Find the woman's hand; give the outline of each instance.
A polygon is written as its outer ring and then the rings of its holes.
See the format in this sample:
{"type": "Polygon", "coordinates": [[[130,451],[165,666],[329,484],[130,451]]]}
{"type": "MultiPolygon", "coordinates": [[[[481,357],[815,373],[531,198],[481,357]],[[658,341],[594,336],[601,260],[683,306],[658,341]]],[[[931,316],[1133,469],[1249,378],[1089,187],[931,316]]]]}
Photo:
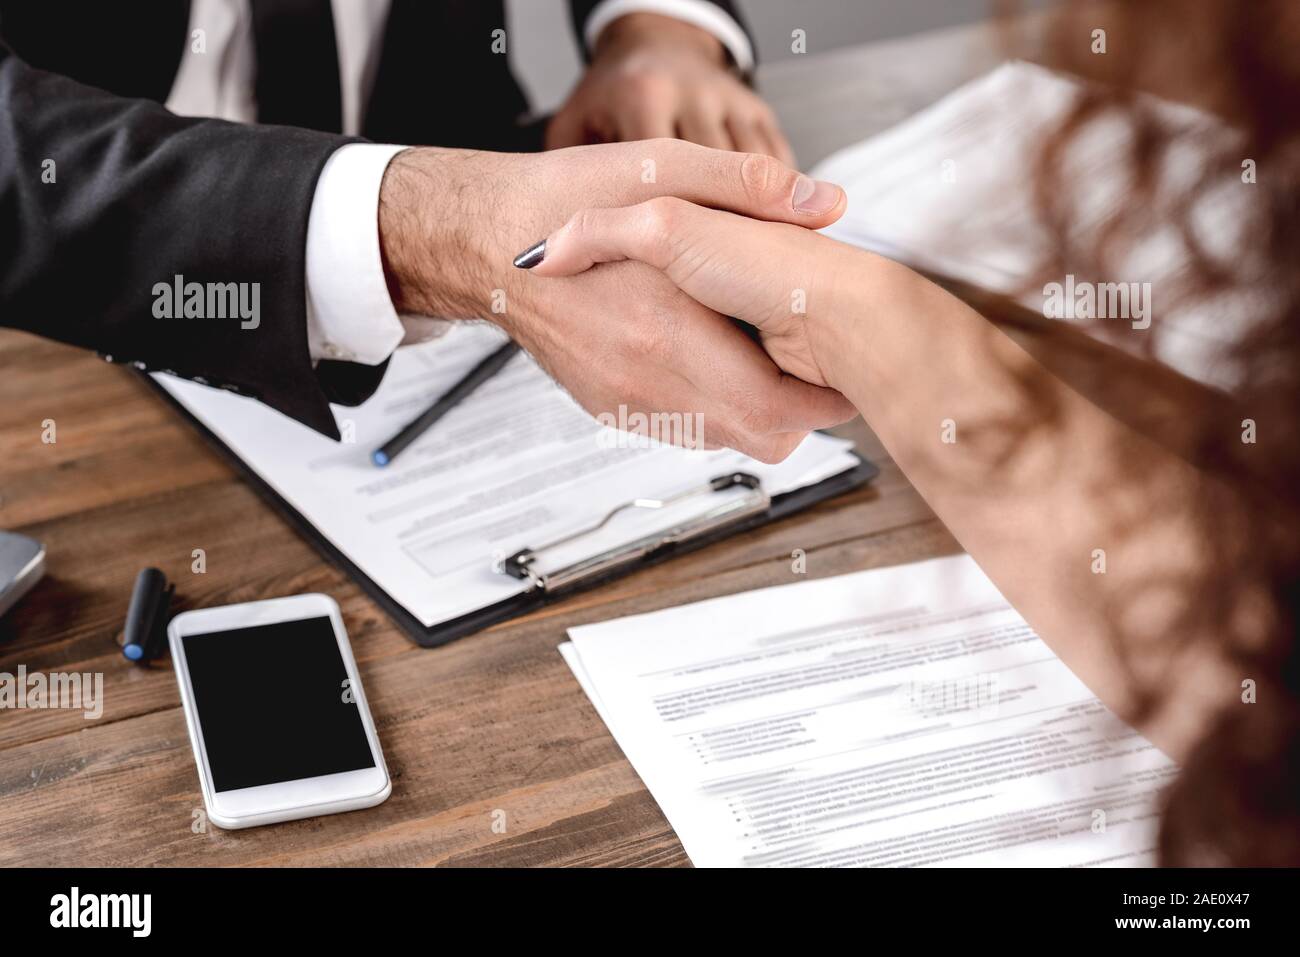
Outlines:
{"type": "MultiPolygon", "coordinates": [[[[633,259],[656,267],[689,296],[715,312],[736,317],[760,329],[763,346],[783,370],[816,385],[829,385],[826,339],[817,333],[817,324],[836,314],[834,302],[848,247],[797,225],[765,222],[696,205],[681,199],[664,197],[627,207],[582,210],[546,239],[541,259],[519,264],[541,276],[571,276],[602,263],[633,259]]],[[[834,194],[832,220],[842,213],[846,200],[840,187],[805,179],[807,197],[795,197],[794,206],[804,202],[821,207],[827,205],[827,194],[834,194]]]]}

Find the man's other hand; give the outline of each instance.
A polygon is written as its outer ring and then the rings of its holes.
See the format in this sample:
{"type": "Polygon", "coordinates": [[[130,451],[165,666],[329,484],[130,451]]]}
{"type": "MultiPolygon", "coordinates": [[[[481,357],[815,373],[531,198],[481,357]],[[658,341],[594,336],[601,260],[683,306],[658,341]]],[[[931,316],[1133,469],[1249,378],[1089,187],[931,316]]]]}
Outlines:
{"type": "Polygon", "coordinates": [[[717,149],[768,154],[791,166],[795,157],[771,109],[729,70],[722,45],[714,36],[694,25],[656,14],[640,13],[621,17],[601,32],[589,70],[547,127],[547,149],[587,144],[676,137],[717,149]]]}

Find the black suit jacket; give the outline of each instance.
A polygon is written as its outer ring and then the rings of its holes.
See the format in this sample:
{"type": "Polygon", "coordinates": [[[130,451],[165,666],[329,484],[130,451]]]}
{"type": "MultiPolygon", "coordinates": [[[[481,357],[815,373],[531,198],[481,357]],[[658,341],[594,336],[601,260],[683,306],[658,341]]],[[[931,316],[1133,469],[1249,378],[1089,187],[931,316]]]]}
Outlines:
{"type": "MultiPolygon", "coordinates": [[[[0,0],[0,323],[98,351],[113,360],[163,370],[249,395],[336,439],[339,433],[327,403],[356,404],[374,392],[384,368],[337,362],[311,363],[306,337],[305,244],[308,216],[320,168],[334,151],[351,140],[334,132],[179,118],[160,106],[170,92],[186,42],[189,13],[187,0],[37,0],[0,0]],[[188,283],[259,283],[260,326],[244,330],[237,319],[157,318],[154,287],[179,275],[188,283]]],[[[528,105],[504,58],[490,50],[491,31],[505,24],[502,0],[394,0],[363,133],[377,141],[503,150],[537,147],[515,122],[528,105]]],[[[597,0],[573,0],[574,22],[584,23],[597,0]]]]}

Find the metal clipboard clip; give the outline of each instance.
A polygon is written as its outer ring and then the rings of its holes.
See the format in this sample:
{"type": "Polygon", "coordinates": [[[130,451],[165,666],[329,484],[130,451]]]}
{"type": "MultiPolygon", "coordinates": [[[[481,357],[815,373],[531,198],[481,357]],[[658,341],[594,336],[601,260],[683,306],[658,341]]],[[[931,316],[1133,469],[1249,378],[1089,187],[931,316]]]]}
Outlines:
{"type": "Polygon", "coordinates": [[[536,548],[527,548],[497,562],[496,571],[518,579],[531,581],[534,587],[547,592],[555,592],[635,561],[665,547],[685,542],[767,511],[772,501],[757,476],[742,471],[712,478],[707,485],[685,491],[665,499],[635,499],[617,506],[595,524],[536,548]],[[748,495],[732,498],[691,519],[641,537],[550,572],[540,572],[536,566],[541,554],[600,531],[620,514],[636,509],[658,510],[675,506],[690,499],[716,494],[738,487],[749,489],[748,495]]]}

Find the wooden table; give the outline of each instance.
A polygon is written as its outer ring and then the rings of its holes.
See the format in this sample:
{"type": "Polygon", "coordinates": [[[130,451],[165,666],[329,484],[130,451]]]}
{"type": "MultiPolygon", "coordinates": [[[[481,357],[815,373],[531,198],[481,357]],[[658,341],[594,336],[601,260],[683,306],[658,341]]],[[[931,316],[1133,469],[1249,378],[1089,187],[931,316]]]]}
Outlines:
{"type": "MultiPolygon", "coordinates": [[[[859,421],[839,430],[882,467],[874,484],[791,518],[639,573],[435,651],[415,648],[349,578],[327,563],[248,488],[216,454],[133,374],[80,351],[5,331],[0,340],[0,526],[36,537],[47,545],[47,577],[0,624],[0,671],[99,672],[104,676],[104,711],[97,721],[69,711],[0,711],[0,865],[521,865],[688,864],[683,848],[556,651],[568,627],[800,579],[792,571],[791,551],[806,551],[808,579],[957,552],[958,547],[859,421]],[[202,800],[170,660],[142,669],[123,660],[118,644],[134,575],[145,565],[156,565],[178,584],[179,610],[313,591],[330,593],[341,605],[395,785],[389,802],[372,810],[243,831],[196,830],[202,800]],[[207,573],[191,574],[193,548],[206,549],[207,573]],[[56,422],[56,443],[42,443],[43,420],[56,422]]],[[[760,77],[805,165],[894,122],[997,62],[992,30],[977,26],[777,63],[760,77]]]]}

